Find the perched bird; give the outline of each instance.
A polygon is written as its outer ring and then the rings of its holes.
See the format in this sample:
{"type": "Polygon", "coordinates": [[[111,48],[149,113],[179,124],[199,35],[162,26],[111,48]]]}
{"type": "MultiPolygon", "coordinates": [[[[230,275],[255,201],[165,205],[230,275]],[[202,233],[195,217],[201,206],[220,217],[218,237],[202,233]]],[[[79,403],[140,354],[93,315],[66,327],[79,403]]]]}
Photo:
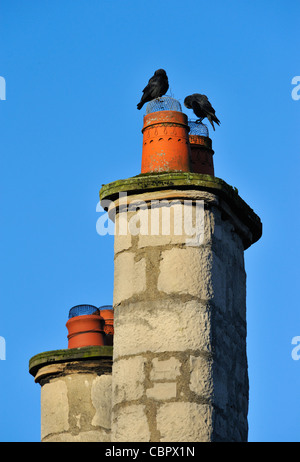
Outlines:
{"type": "Polygon", "coordinates": [[[204,118],[207,117],[213,128],[215,131],[214,122],[220,126],[220,120],[216,117],[214,108],[211,105],[206,95],[202,95],[195,92],[194,94],[187,96],[184,101],[184,105],[189,109],[192,109],[197,117],[200,117],[195,123],[201,123],[204,118]]]}
{"type": "Polygon", "coordinates": [[[167,91],[169,87],[168,78],[166,72],[162,69],[158,69],[150,79],[147,85],[143,90],[143,94],[140,101],[137,105],[137,109],[140,110],[146,102],[148,102],[156,98],[162,97],[167,91]]]}

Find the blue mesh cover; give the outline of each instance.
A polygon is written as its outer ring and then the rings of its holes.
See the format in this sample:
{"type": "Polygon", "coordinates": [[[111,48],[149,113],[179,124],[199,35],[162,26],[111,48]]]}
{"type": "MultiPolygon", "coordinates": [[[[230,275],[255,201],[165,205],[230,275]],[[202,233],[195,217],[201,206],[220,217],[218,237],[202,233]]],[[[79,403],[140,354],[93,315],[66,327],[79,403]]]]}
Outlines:
{"type": "Polygon", "coordinates": [[[157,98],[149,102],[146,107],[146,114],[149,114],[154,112],[163,111],[175,111],[182,112],[182,108],[180,103],[176,99],[166,96],[167,97],[163,97],[157,98]]]}
{"type": "Polygon", "coordinates": [[[195,121],[189,120],[188,123],[190,130],[189,135],[196,135],[200,136],[209,137],[209,133],[207,125],[206,125],[202,123],[196,123],[195,121]]]}
{"type": "Polygon", "coordinates": [[[100,306],[99,308],[100,312],[102,310],[108,310],[113,308],[112,305],[102,305],[104,306],[100,306]]]}
{"type": "Polygon", "coordinates": [[[73,317],[84,315],[93,315],[91,314],[99,315],[100,313],[98,308],[92,305],[79,305],[72,307],[69,312],[69,319],[73,317]]]}

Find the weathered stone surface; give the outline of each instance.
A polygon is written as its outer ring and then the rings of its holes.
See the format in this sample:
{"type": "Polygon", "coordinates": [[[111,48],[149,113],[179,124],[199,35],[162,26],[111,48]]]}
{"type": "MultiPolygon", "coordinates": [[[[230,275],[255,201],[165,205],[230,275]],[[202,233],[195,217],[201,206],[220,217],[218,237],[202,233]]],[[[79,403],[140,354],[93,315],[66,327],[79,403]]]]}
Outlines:
{"type": "Polygon", "coordinates": [[[213,398],[214,386],[213,380],[212,361],[208,359],[201,356],[196,357],[194,356],[190,356],[190,390],[198,395],[210,400],[213,398]]]}
{"type": "Polygon", "coordinates": [[[67,386],[64,380],[57,380],[43,386],[41,390],[41,436],[42,440],[49,435],[56,433],[61,433],[69,430],[69,408],[67,386]]]}
{"type": "MultiPolygon", "coordinates": [[[[170,175],[168,180],[176,182],[159,190],[162,176],[153,185],[144,177],[126,183],[130,190],[131,199],[140,203],[136,211],[125,205],[132,215],[127,215],[128,227],[131,237],[115,243],[115,282],[114,295],[115,317],[112,430],[112,441],[245,441],[247,437],[247,409],[248,383],[246,353],[246,284],[243,253],[245,248],[257,239],[261,230],[259,220],[240,199],[236,193],[219,180],[190,176],[170,175]],[[195,221],[195,213],[189,227],[178,232],[187,211],[195,211],[195,205],[182,203],[188,195],[196,203],[201,195],[204,202],[202,220],[195,221]],[[192,241],[187,239],[195,228],[197,239],[192,241]],[[134,185],[140,185],[145,182],[146,194],[143,188],[134,190],[134,185]],[[173,186],[183,184],[182,192],[173,186]],[[151,200],[157,204],[150,210],[151,200]]],[[[125,204],[117,198],[110,210],[124,216],[125,204]]],[[[115,194],[120,185],[115,184],[108,194],[115,194]]]]}
{"type": "Polygon", "coordinates": [[[43,442],[110,442],[110,434],[103,430],[96,431],[89,431],[81,432],[77,434],[73,434],[68,432],[60,433],[44,438],[43,442]]]}
{"type": "Polygon", "coordinates": [[[92,383],[95,376],[92,374],[87,373],[75,374],[66,375],[64,380],[67,386],[68,392],[69,416],[69,420],[70,428],[74,431],[84,431],[90,428],[92,417],[95,413],[95,409],[92,405],[91,398],[91,393],[92,383]]]}
{"type": "Polygon", "coordinates": [[[191,295],[206,301],[211,301],[225,309],[224,305],[226,300],[226,277],[221,260],[212,251],[209,247],[203,247],[195,248],[191,247],[181,248],[174,247],[173,249],[162,251],[162,259],[160,265],[160,273],[158,279],[158,290],[170,294],[174,293],[191,295]]]}
{"type": "Polygon", "coordinates": [[[132,237],[128,230],[128,228],[127,217],[125,213],[119,213],[116,215],[115,226],[114,249],[114,251],[115,255],[120,252],[124,250],[128,250],[131,247],[132,243],[131,239],[132,237]]]}
{"type": "Polygon", "coordinates": [[[202,304],[198,300],[181,301],[180,299],[170,298],[170,299],[139,301],[133,302],[123,307],[116,311],[115,316],[114,357],[115,361],[119,356],[133,355],[149,351],[156,352],[195,350],[211,351],[211,313],[207,306],[202,304]]]}
{"type": "Polygon", "coordinates": [[[187,203],[177,200],[170,201],[164,200],[162,201],[154,201],[149,205],[149,209],[145,209],[138,212],[144,227],[139,235],[138,248],[142,248],[146,247],[185,244],[192,238],[196,236],[196,224],[195,215],[196,217],[195,207],[192,207],[191,200],[187,203]]]}
{"type": "Polygon", "coordinates": [[[124,253],[120,253],[115,259],[114,286],[114,290],[113,301],[114,305],[117,305],[123,301],[128,299],[134,295],[141,293],[146,289],[146,263],[144,258],[136,262],[134,253],[126,252],[124,253]]]}
{"type": "Polygon", "coordinates": [[[152,368],[150,374],[150,379],[154,381],[161,380],[167,380],[169,381],[176,380],[177,377],[180,376],[180,371],[181,363],[176,357],[171,357],[170,359],[164,360],[160,360],[157,358],[152,359],[152,368]]]}
{"type": "Polygon", "coordinates": [[[112,427],[112,442],[150,442],[150,432],[147,418],[145,412],[145,406],[141,404],[137,405],[133,404],[120,409],[117,416],[114,421],[112,427]]]}
{"type": "Polygon", "coordinates": [[[145,364],[145,358],[138,356],[126,359],[120,359],[115,361],[113,367],[114,380],[113,385],[113,406],[118,403],[125,401],[129,401],[136,400],[142,397],[144,392],[145,370],[144,372],[145,364]]]}
{"type": "Polygon", "coordinates": [[[99,347],[95,346],[63,350],[56,350],[42,353],[30,359],[30,373],[35,376],[35,381],[41,384],[41,433],[42,441],[75,441],[110,441],[111,411],[111,385],[112,347],[99,347]]]}
{"type": "Polygon", "coordinates": [[[130,178],[113,182],[103,186],[100,192],[100,201],[114,201],[118,199],[118,194],[126,192],[127,195],[147,195],[156,191],[170,190],[169,191],[187,190],[210,193],[218,197],[220,205],[228,212],[235,215],[235,220],[236,232],[240,234],[243,240],[243,244],[245,249],[258,240],[262,234],[262,225],[260,219],[238,194],[237,190],[229,185],[223,180],[213,176],[200,174],[180,172],[169,172],[167,173],[143,174],[130,178]]]}
{"type": "Polygon", "coordinates": [[[146,393],[147,397],[153,399],[157,400],[162,401],[168,400],[176,397],[177,391],[177,387],[176,382],[159,382],[154,384],[152,388],[147,388],[146,393]]]}
{"type": "Polygon", "coordinates": [[[220,408],[225,411],[227,407],[228,403],[228,376],[224,368],[218,364],[214,364],[213,376],[214,390],[214,403],[220,408]]]}
{"type": "Polygon", "coordinates": [[[110,441],[111,413],[111,375],[100,375],[73,371],[59,378],[55,377],[48,382],[42,385],[41,392],[42,424],[42,441],[110,441]]]}
{"type": "Polygon", "coordinates": [[[212,426],[212,409],[210,405],[184,402],[173,402],[171,403],[167,403],[160,406],[157,413],[157,428],[161,435],[160,442],[211,442],[212,426]]]}
{"type": "Polygon", "coordinates": [[[231,187],[221,180],[207,175],[172,173],[166,175],[144,175],[105,186],[102,191],[102,198],[113,199],[110,209],[112,215],[116,213],[114,306],[115,310],[115,325],[113,385],[107,372],[110,365],[107,352],[73,351],[39,355],[31,360],[30,370],[42,387],[42,441],[109,441],[112,409],[112,441],[150,441],[186,442],[209,441],[245,441],[247,436],[248,383],[246,351],[246,278],[244,267],[243,251],[261,236],[261,221],[231,187]],[[193,230],[196,224],[194,218],[187,229],[180,228],[186,211],[196,209],[190,205],[185,209],[182,203],[186,198],[205,201],[202,242],[197,228],[197,242],[187,242],[188,231],[193,230]],[[107,356],[94,370],[94,364],[84,367],[81,355],[87,354],[99,359],[101,355],[107,356]],[[126,205],[117,196],[120,191],[128,191],[131,200],[139,201],[141,208],[126,205]],[[154,210],[149,210],[151,200],[159,202],[154,210]]]}
{"type": "Polygon", "coordinates": [[[91,397],[92,403],[96,411],[91,423],[94,426],[99,426],[108,430],[110,430],[111,426],[111,418],[112,396],[112,376],[109,374],[105,375],[97,376],[92,380],[91,397]]]}

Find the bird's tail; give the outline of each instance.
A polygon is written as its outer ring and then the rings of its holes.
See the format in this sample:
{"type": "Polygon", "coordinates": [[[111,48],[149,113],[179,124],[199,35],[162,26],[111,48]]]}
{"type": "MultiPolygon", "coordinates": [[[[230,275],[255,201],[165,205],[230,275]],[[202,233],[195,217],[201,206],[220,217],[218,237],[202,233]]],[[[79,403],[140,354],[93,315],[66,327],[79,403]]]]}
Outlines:
{"type": "Polygon", "coordinates": [[[208,117],[207,117],[212,126],[214,131],[215,131],[214,122],[218,125],[220,125],[220,122],[218,118],[214,115],[208,115],[208,117]]]}
{"type": "Polygon", "coordinates": [[[143,102],[139,102],[137,105],[137,109],[139,110],[143,107],[144,103],[143,102]]]}
{"type": "Polygon", "coordinates": [[[215,115],[214,117],[214,122],[219,126],[221,122],[219,120],[215,115]]]}

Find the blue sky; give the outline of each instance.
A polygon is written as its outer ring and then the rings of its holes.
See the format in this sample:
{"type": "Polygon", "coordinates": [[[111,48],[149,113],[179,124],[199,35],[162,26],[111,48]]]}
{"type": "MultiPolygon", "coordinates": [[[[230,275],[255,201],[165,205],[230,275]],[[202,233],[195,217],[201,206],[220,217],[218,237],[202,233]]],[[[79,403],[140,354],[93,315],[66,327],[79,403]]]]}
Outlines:
{"type": "Polygon", "coordinates": [[[155,70],[162,67],[168,72],[171,94],[182,103],[185,96],[193,92],[206,93],[222,123],[211,136],[213,142],[215,175],[238,189],[241,196],[261,218],[263,225],[263,238],[245,252],[247,279],[248,356],[250,386],[249,441],[300,441],[299,422],[300,361],[292,360],[292,338],[300,335],[300,318],[298,296],[299,272],[299,141],[300,102],[292,99],[292,78],[299,75],[299,24],[300,6],[298,1],[203,1],[153,0],[149,3],[135,0],[47,0],[39,1],[2,0],[0,8],[0,74],[6,80],[6,101],[0,101],[1,154],[0,159],[0,243],[2,262],[0,276],[0,334],[6,342],[6,359],[0,361],[0,441],[40,441],[40,389],[28,372],[28,360],[37,353],[67,347],[66,323],[69,309],[75,304],[86,303],[98,306],[112,303],[113,281],[113,236],[98,236],[96,230],[98,194],[102,184],[140,174],[143,113],[135,108],[143,88],[155,70]]]}

